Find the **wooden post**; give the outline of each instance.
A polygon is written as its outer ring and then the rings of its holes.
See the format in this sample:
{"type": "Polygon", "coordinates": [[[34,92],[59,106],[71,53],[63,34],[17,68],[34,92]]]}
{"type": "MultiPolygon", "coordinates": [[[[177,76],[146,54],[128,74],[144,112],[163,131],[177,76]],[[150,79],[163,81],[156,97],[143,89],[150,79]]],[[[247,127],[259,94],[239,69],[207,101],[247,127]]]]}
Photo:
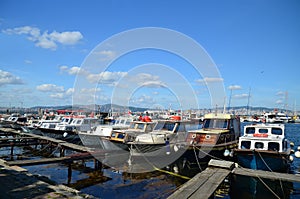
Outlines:
{"type": "Polygon", "coordinates": [[[64,157],[65,155],[65,149],[62,147],[61,146],[60,153],[60,157],[64,157]]]}
{"type": "Polygon", "coordinates": [[[71,161],[68,165],[68,183],[66,184],[70,184],[71,183],[72,175],[72,163],[71,161]]]}
{"type": "Polygon", "coordinates": [[[95,170],[102,169],[102,163],[96,159],[94,159],[94,168],[95,170]]]}
{"type": "Polygon", "coordinates": [[[10,142],[11,147],[11,151],[10,156],[11,156],[11,160],[13,160],[13,156],[14,144],[13,142],[10,142]]]}

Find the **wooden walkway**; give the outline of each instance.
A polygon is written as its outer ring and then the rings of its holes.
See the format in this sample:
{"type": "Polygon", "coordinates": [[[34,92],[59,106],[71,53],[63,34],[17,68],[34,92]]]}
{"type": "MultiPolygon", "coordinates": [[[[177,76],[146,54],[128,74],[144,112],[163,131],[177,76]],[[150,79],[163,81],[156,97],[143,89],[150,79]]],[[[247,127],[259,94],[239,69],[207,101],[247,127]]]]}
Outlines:
{"type": "Polygon", "coordinates": [[[227,161],[212,160],[208,163],[208,167],[202,172],[198,174],[188,181],[181,187],[170,196],[167,198],[169,199],[186,198],[195,199],[199,198],[204,199],[210,198],[214,193],[219,186],[224,180],[227,176],[232,175],[240,175],[253,177],[267,179],[287,181],[294,182],[300,182],[300,175],[272,172],[235,167],[235,163],[227,161]]]}
{"type": "Polygon", "coordinates": [[[181,187],[169,197],[168,196],[169,199],[186,198],[196,199],[201,198],[201,199],[208,198],[213,194],[218,187],[231,172],[232,167],[233,169],[234,163],[232,162],[215,160],[211,159],[209,163],[207,169],[200,173],[195,176],[181,187]]]}
{"type": "MultiPolygon", "coordinates": [[[[51,146],[57,146],[60,150],[60,157],[44,158],[39,159],[23,160],[15,160],[8,161],[5,163],[9,166],[24,166],[44,164],[49,164],[54,163],[63,162],[67,163],[76,160],[94,159],[94,161],[97,161],[95,158],[103,157],[106,151],[96,151],[90,148],[84,146],[71,143],[65,141],[52,138],[45,136],[38,135],[30,133],[24,133],[14,129],[10,128],[0,128],[0,132],[7,136],[12,135],[15,137],[10,137],[0,138],[0,148],[6,146],[11,146],[11,156],[13,156],[13,152],[14,146],[22,146],[37,145],[41,144],[45,145],[48,144],[51,146]],[[78,152],[73,154],[65,156],[65,150],[67,149],[78,152]]],[[[98,163],[95,162],[95,167],[100,165],[99,160],[98,163]]]]}

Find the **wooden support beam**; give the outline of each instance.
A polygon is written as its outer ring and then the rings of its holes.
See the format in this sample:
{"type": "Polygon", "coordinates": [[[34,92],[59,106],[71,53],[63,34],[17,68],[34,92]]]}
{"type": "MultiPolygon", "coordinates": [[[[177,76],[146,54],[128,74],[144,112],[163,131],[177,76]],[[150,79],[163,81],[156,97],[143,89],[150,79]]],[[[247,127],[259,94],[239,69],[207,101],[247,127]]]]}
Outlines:
{"type": "Polygon", "coordinates": [[[295,182],[300,182],[300,175],[291,174],[274,172],[265,171],[259,170],[255,170],[243,168],[238,168],[238,167],[233,169],[232,173],[236,175],[240,175],[254,177],[267,178],[265,179],[279,180],[295,182]]]}

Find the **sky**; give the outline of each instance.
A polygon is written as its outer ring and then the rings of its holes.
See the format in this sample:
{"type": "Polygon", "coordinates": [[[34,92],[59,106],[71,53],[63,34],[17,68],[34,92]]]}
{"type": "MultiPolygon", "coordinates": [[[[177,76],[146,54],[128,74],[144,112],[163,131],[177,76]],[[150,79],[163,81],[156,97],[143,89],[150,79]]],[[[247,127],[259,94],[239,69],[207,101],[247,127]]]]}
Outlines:
{"type": "Polygon", "coordinates": [[[211,108],[215,106],[260,106],[272,108],[286,108],[300,111],[299,75],[300,71],[300,2],[296,0],[229,0],[225,1],[213,0],[192,0],[188,1],[168,0],[164,1],[154,0],[149,1],[127,0],[122,1],[112,0],[46,0],[42,1],[34,0],[0,0],[0,107],[28,107],[48,105],[54,106],[76,104],[102,104],[111,103],[151,108],[173,108],[177,109],[204,108],[211,108]]]}

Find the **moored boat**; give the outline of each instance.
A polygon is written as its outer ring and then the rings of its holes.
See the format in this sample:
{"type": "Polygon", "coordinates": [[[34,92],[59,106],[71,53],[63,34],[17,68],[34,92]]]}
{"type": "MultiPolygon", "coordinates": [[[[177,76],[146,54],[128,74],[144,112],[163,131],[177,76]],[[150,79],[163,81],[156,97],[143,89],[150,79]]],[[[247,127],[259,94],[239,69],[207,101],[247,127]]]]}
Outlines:
{"type": "Polygon", "coordinates": [[[285,172],[289,170],[289,157],[291,153],[291,148],[285,136],[285,124],[267,124],[261,123],[259,124],[253,124],[244,126],[244,136],[240,137],[239,144],[238,148],[234,150],[234,154],[236,155],[238,163],[240,166],[248,168],[255,169],[270,171],[285,172]]]}
{"type": "Polygon", "coordinates": [[[188,162],[198,163],[201,162],[207,163],[211,158],[220,159],[228,159],[232,154],[232,149],[236,148],[238,144],[238,140],[240,136],[240,120],[238,116],[230,114],[218,113],[211,113],[204,116],[203,126],[201,129],[189,131],[186,140],[187,147],[184,156],[188,162]]]}
{"type": "Polygon", "coordinates": [[[132,155],[149,156],[168,155],[172,152],[174,152],[174,148],[176,144],[180,145],[180,143],[185,142],[186,134],[189,129],[197,129],[199,126],[199,122],[193,122],[189,120],[183,120],[179,117],[175,117],[174,119],[170,120],[158,120],[152,132],[144,133],[137,135],[133,141],[128,143],[132,155]]]}
{"type": "Polygon", "coordinates": [[[116,119],[114,124],[104,125],[99,125],[95,126],[89,130],[87,131],[78,131],[78,134],[81,140],[84,145],[93,148],[108,149],[111,148],[105,145],[110,145],[109,140],[110,137],[113,130],[124,130],[129,128],[131,123],[132,121],[133,123],[133,117],[120,117],[116,119]]]}

